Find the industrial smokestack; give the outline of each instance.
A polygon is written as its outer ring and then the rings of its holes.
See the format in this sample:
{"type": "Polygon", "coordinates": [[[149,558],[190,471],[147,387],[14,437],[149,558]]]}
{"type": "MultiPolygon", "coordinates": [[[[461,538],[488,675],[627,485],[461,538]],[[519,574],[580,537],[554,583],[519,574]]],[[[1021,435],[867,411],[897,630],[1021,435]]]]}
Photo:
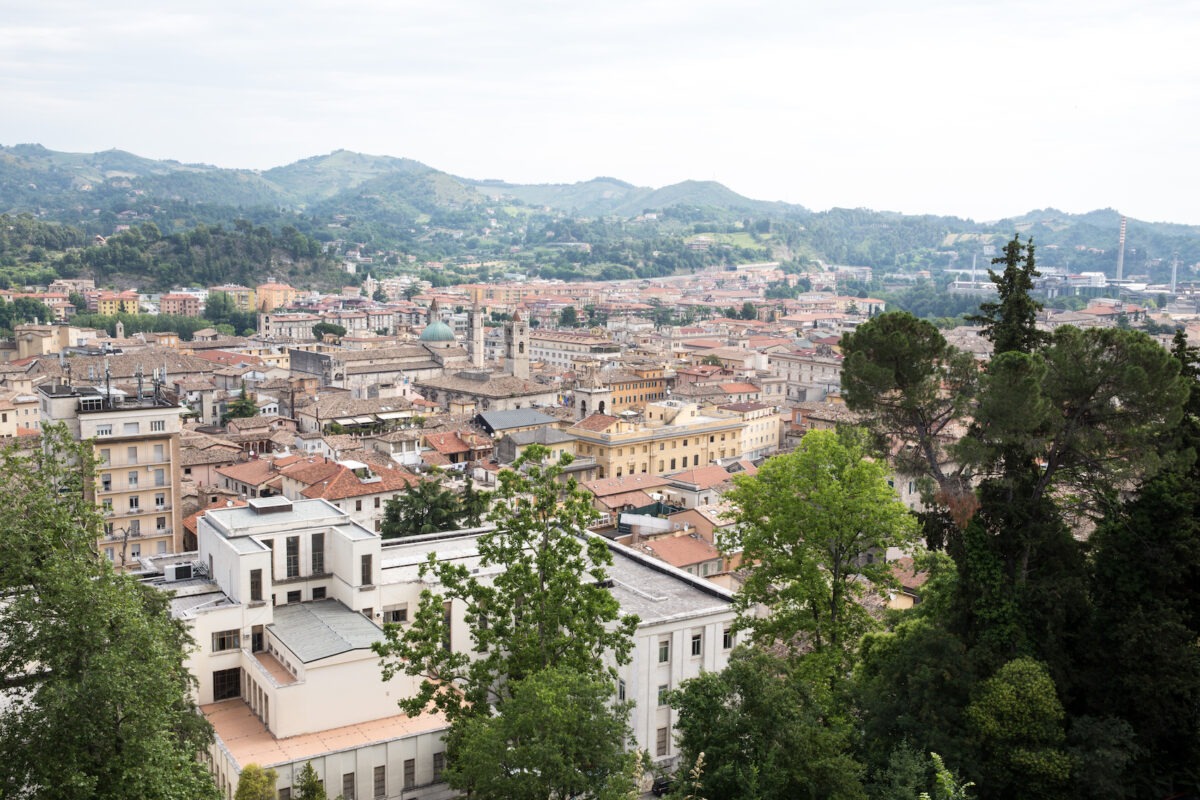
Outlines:
{"type": "Polygon", "coordinates": [[[1171,279],[1170,292],[1173,296],[1177,290],[1177,285],[1178,257],[1178,253],[1176,252],[1173,257],[1171,279]]]}
{"type": "Polygon", "coordinates": [[[1126,217],[1122,214],[1120,225],[1119,246],[1116,273],[1116,279],[1119,281],[1123,279],[1123,266],[1125,250],[1126,228],[1126,217]]]}

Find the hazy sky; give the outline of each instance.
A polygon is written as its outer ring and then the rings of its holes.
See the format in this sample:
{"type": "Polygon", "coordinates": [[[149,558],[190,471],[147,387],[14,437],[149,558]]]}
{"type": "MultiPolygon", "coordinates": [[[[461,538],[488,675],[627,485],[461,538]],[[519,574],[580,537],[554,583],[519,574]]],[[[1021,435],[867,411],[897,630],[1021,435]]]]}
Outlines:
{"type": "Polygon", "coordinates": [[[1200,6],[1193,0],[986,2],[978,0],[853,0],[819,3],[800,0],[444,0],[173,2],[3,0],[0,4],[0,145],[34,141],[56,150],[88,152],[116,147],[148,157],[263,169],[339,149],[413,158],[456,175],[524,182],[576,182],[602,174],[653,187],[688,179],[716,180],[751,198],[797,202],[814,209],[844,206],[994,219],[1048,206],[1076,212],[1111,206],[1137,218],[1200,224],[1200,6]]]}

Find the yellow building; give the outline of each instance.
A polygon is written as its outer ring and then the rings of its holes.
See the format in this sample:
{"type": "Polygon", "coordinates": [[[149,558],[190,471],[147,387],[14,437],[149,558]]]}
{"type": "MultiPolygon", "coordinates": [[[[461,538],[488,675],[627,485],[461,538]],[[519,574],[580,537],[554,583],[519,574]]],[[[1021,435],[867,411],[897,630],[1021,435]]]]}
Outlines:
{"type": "Polygon", "coordinates": [[[666,399],[666,381],[662,367],[635,367],[600,374],[604,384],[611,392],[611,413],[615,414],[630,409],[643,409],[650,403],[666,399]]]}
{"type": "Polygon", "coordinates": [[[97,313],[110,316],[120,313],[131,314],[138,314],[140,310],[139,298],[136,292],[131,290],[119,293],[111,292],[102,292],[97,299],[97,313]]]}
{"type": "Polygon", "coordinates": [[[272,282],[258,285],[255,289],[257,297],[257,309],[262,312],[271,312],[278,308],[285,307],[292,303],[300,294],[298,290],[286,284],[272,282]]]}
{"type": "Polygon", "coordinates": [[[209,287],[208,292],[210,300],[214,295],[222,294],[228,297],[233,305],[233,309],[240,312],[254,312],[256,308],[256,299],[255,290],[244,286],[226,284],[221,286],[209,287]]]}
{"type": "Polygon", "coordinates": [[[95,483],[86,489],[104,514],[104,534],[97,543],[99,551],[119,567],[137,567],[139,557],[184,551],[180,487],[180,455],[181,407],[151,389],[139,397],[113,388],[111,394],[102,388],[54,383],[36,387],[40,395],[41,423],[64,422],[77,441],[92,440],[96,461],[95,483]]]}
{"type": "Polygon", "coordinates": [[[741,438],[745,422],[737,415],[710,409],[701,409],[695,404],[673,400],[647,404],[644,417],[626,420],[603,414],[593,414],[577,423],[567,431],[577,437],[576,454],[596,459],[599,479],[646,473],[660,475],[687,468],[714,463],[720,459],[741,457],[742,453],[741,438]]]}

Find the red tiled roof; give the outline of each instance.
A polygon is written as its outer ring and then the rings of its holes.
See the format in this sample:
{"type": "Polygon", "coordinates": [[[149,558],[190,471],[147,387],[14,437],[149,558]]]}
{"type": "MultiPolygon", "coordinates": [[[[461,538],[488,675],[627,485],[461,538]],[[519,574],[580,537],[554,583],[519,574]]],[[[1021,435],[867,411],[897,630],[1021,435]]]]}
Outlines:
{"type": "Polygon", "coordinates": [[[574,427],[596,432],[604,431],[618,421],[617,417],[604,414],[595,413],[576,423],[574,427]]]}
{"type": "Polygon", "coordinates": [[[721,558],[720,552],[706,540],[698,536],[683,535],[679,536],[670,536],[642,542],[641,547],[667,563],[680,568],[721,558]]]}
{"type": "Polygon", "coordinates": [[[373,471],[373,475],[379,477],[378,481],[365,482],[351,469],[343,465],[335,465],[338,471],[333,476],[312,485],[302,493],[304,497],[312,499],[322,498],[333,501],[406,489],[419,481],[415,476],[401,468],[382,469],[373,471]]]}

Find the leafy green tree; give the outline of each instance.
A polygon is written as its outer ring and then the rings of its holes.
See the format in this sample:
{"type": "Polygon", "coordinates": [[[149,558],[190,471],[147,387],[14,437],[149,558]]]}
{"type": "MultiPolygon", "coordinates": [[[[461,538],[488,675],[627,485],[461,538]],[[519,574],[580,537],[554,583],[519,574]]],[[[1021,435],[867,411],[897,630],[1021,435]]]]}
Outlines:
{"type": "Polygon", "coordinates": [[[311,761],[307,761],[302,769],[293,791],[293,796],[298,800],[327,800],[327,794],[323,784],[312,765],[311,761]]]}
{"type": "Polygon", "coordinates": [[[710,799],[784,800],[797,797],[828,798],[866,798],[861,782],[862,768],[849,754],[854,731],[846,715],[838,713],[829,689],[820,681],[812,681],[787,660],[758,649],[738,648],[724,671],[706,673],[686,681],[668,697],[678,712],[677,732],[682,764],[691,764],[703,755],[704,765],[695,793],[710,799]]]}
{"type": "Polygon", "coordinates": [[[465,486],[460,501],[460,506],[462,514],[461,524],[467,527],[477,527],[481,525],[486,515],[491,498],[491,492],[481,491],[475,488],[474,480],[468,475],[465,482],[465,486]]]}
{"type": "Polygon", "coordinates": [[[463,504],[455,493],[435,480],[422,480],[401,494],[388,500],[381,528],[382,538],[389,539],[452,530],[459,527],[464,511],[463,504]]]}
{"type": "Polygon", "coordinates": [[[757,307],[750,301],[745,301],[740,312],[740,318],[746,320],[753,320],[757,319],[757,307]]]}
{"type": "Polygon", "coordinates": [[[245,765],[240,775],[234,800],[276,800],[276,784],[278,776],[274,769],[263,768],[254,763],[245,765]]]}
{"type": "Polygon", "coordinates": [[[247,418],[257,416],[259,412],[258,407],[254,400],[249,395],[246,385],[243,383],[238,397],[228,404],[226,412],[222,417],[222,424],[227,423],[231,419],[247,418]]]}
{"type": "Polygon", "coordinates": [[[571,459],[565,454],[557,463],[545,463],[550,453],[545,447],[533,445],[509,469],[500,473],[497,499],[488,518],[497,526],[477,539],[481,567],[503,566],[492,579],[474,574],[464,564],[430,559],[422,571],[435,577],[438,590],[424,590],[413,623],[404,628],[389,627],[375,649],[383,658],[384,679],[402,673],[423,679],[418,693],[399,702],[404,711],[414,715],[432,706],[445,713],[452,726],[448,757],[452,762],[464,754],[455,747],[455,737],[471,717],[505,713],[505,705],[524,678],[551,668],[614,682],[615,674],[609,664],[627,664],[637,617],[622,616],[617,602],[603,582],[613,558],[606,541],[585,531],[595,514],[588,495],[571,479],[559,479],[571,459]],[[470,653],[446,649],[445,603],[464,605],[471,641],[470,653]]]}
{"type": "Polygon", "coordinates": [[[732,551],[740,550],[745,561],[754,565],[735,601],[740,625],[752,630],[757,641],[767,644],[779,642],[792,649],[831,655],[828,664],[836,674],[863,633],[874,625],[862,602],[868,593],[884,588],[892,579],[884,558],[867,556],[893,546],[907,546],[915,540],[917,523],[888,484],[884,467],[867,456],[864,437],[856,429],[840,432],[814,430],[805,435],[796,451],[768,459],[754,476],[737,476],[726,497],[734,507],[732,532],[725,547],[732,551]],[[766,614],[754,613],[762,605],[766,614]]]}
{"type": "Polygon", "coordinates": [[[579,325],[578,313],[574,306],[567,306],[560,312],[559,321],[560,327],[567,328],[573,328],[579,325]]]}
{"type": "Polygon", "coordinates": [[[889,312],[873,318],[843,338],[842,389],[848,407],[864,415],[866,427],[874,434],[881,452],[891,451],[893,443],[903,443],[892,460],[900,474],[920,478],[932,484],[925,493],[927,501],[949,505],[970,492],[969,475],[964,472],[968,465],[949,449],[955,427],[962,424],[977,392],[978,370],[973,357],[948,345],[941,333],[932,324],[917,319],[906,312],[889,312]]]}
{"type": "Polygon", "coordinates": [[[625,748],[631,737],[628,722],[629,704],[613,702],[613,682],[601,676],[564,667],[551,667],[531,674],[511,687],[511,694],[498,715],[468,715],[452,733],[453,750],[457,755],[448,764],[445,777],[452,787],[470,789],[470,796],[484,800],[540,800],[547,797],[616,800],[630,796],[638,754],[625,748]]]}
{"type": "Polygon", "coordinates": [[[1046,334],[1036,329],[1036,316],[1043,306],[1032,298],[1033,279],[1041,274],[1036,269],[1035,248],[1031,237],[1022,248],[1019,236],[1015,236],[1004,248],[1004,255],[993,259],[993,264],[1004,264],[1004,270],[1000,275],[989,269],[989,276],[997,288],[998,301],[981,303],[981,313],[966,319],[983,325],[985,337],[992,341],[997,354],[1009,352],[1033,353],[1046,341],[1046,334]]]}
{"type": "Polygon", "coordinates": [[[102,534],[102,518],[83,490],[94,474],[90,445],[74,443],[63,425],[46,426],[42,449],[22,451],[10,446],[0,454],[0,479],[7,500],[0,508],[0,588],[6,599],[0,607],[0,670],[7,700],[0,709],[0,797],[52,796],[59,798],[217,798],[216,788],[198,756],[212,741],[212,730],[190,699],[195,683],[182,664],[186,652],[194,645],[183,623],[170,617],[169,596],[115,571],[95,553],[96,541],[102,534]]]}
{"type": "Polygon", "coordinates": [[[1066,737],[1064,726],[1065,712],[1057,695],[1054,682],[1043,665],[1030,658],[1018,658],[1004,665],[994,676],[983,682],[967,711],[967,716],[980,748],[990,756],[983,763],[981,780],[991,796],[1006,797],[1054,798],[1071,796],[1068,786],[1073,761],[1065,749],[1066,737]]]}
{"type": "Polygon", "coordinates": [[[204,317],[213,323],[228,323],[236,310],[233,299],[226,292],[216,292],[209,295],[205,302],[204,317]]]}
{"type": "Polygon", "coordinates": [[[346,328],[334,323],[320,322],[313,325],[312,332],[315,339],[322,340],[328,333],[338,338],[343,337],[346,333],[346,328]]]}

